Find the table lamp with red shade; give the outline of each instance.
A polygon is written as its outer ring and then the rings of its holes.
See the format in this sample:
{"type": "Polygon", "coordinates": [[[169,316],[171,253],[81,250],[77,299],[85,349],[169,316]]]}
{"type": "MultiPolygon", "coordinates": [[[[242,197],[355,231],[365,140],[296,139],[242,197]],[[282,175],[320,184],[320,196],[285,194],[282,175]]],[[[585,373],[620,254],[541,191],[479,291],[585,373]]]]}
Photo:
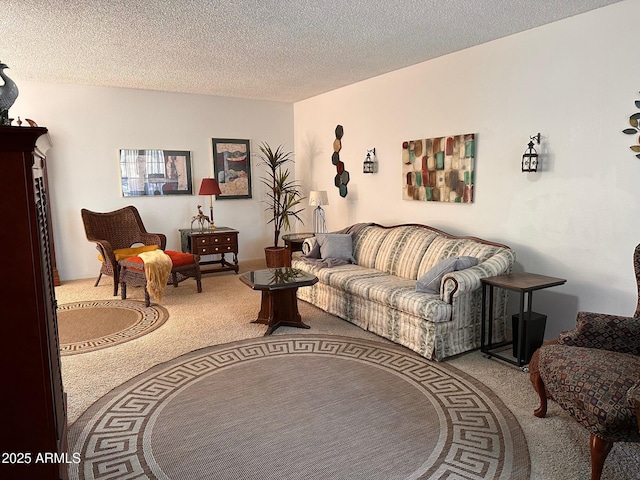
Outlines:
{"type": "Polygon", "coordinates": [[[210,229],[215,229],[213,217],[213,195],[217,195],[222,193],[219,186],[217,181],[213,178],[203,178],[202,181],[199,192],[199,195],[210,195],[210,220],[209,225],[210,229]]]}

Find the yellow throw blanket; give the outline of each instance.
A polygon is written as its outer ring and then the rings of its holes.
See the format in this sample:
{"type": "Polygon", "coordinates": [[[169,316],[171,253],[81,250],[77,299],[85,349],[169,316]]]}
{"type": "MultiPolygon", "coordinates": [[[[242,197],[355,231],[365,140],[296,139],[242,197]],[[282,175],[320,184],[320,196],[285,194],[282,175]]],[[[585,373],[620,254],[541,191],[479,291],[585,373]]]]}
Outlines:
{"type": "Polygon", "coordinates": [[[172,267],[172,262],[170,257],[160,249],[152,251],[143,252],[138,255],[144,262],[144,267],[147,283],[147,292],[159,303],[162,301],[164,290],[168,282],[172,267]]]}

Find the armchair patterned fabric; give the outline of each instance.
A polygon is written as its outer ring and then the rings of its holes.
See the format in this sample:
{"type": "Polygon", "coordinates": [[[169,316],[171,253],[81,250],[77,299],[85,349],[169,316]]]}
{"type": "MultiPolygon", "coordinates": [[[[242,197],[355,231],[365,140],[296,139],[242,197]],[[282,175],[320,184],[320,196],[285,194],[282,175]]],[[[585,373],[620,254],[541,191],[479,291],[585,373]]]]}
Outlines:
{"type": "MultiPolygon", "coordinates": [[[[578,312],[576,329],[561,333],[557,341],[547,343],[535,352],[530,364],[531,380],[540,398],[540,407],[533,413],[542,419],[546,414],[548,397],[556,402],[591,433],[590,442],[592,480],[600,479],[605,460],[615,441],[640,442],[640,305],[632,318],[598,313],[578,312]]],[[[633,254],[640,299],[640,244],[633,254]]]]}

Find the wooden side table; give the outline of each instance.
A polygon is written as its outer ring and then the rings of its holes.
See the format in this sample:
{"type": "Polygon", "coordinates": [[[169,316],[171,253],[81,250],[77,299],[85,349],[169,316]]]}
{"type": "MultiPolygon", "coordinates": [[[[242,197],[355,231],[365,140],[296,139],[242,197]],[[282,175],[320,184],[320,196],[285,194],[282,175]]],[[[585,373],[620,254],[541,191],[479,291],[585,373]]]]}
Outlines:
{"type": "Polygon", "coordinates": [[[525,336],[525,324],[531,321],[533,315],[537,315],[532,310],[532,295],[533,291],[560,285],[566,283],[565,279],[523,272],[489,277],[481,279],[482,287],[481,351],[489,357],[494,357],[520,367],[526,363],[524,356],[525,336]],[[498,344],[493,344],[493,309],[494,287],[519,292],[520,296],[517,337],[510,341],[502,342],[498,344]],[[517,347],[515,360],[501,355],[492,351],[505,346],[515,344],[517,347]],[[525,313],[525,297],[527,297],[527,310],[525,313]],[[488,297],[488,313],[487,310],[487,295],[488,297]],[[488,340],[485,338],[488,332],[488,340]],[[488,329],[486,325],[488,321],[488,329]]]}
{"type": "Polygon", "coordinates": [[[238,252],[238,231],[232,228],[226,227],[217,227],[214,229],[180,229],[182,251],[198,255],[202,258],[203,255],[220,255],[220,260],[212,260],[200,261],[200,265],[220,265],[214,268],[202,269],[202,273],[209,273],[225,271],[233,271],[237,274],[239,270],[238,260],[237,256],[238,252]],[[231,263],[225,258],[225,254],[233,254],[233,263],[231,263]]]}

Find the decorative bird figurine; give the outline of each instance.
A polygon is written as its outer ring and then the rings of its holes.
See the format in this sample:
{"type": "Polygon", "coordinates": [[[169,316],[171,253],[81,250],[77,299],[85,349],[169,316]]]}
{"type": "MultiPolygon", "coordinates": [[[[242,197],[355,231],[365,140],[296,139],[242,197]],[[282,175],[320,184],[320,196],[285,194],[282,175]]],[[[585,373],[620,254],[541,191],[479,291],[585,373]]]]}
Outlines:
{"type": "Polygon", "coordinates": [[[2,70],[10,68],[5,64],[0,61],[0,78],[4,80],[4,85],[0,87],[0,125],[8,125],[8,110],[14,103],[18,96],[18,88],[14,81],[9,78],[2,70]]]}

